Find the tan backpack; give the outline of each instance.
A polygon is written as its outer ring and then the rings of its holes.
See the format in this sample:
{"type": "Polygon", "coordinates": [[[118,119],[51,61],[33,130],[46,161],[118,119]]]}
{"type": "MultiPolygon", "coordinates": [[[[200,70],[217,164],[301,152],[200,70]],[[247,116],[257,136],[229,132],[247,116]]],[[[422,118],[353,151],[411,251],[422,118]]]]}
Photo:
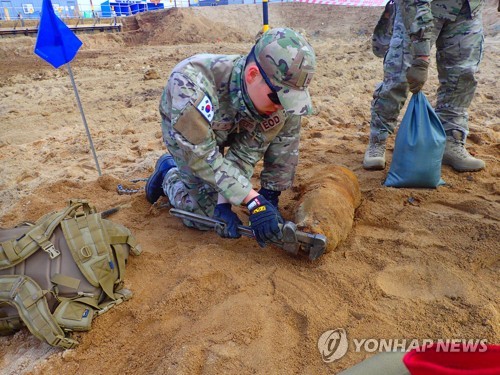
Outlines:
{"type": "Polygon", "coordinates": [[[129,290],[123,288],[125,269],[129,253],[140,255],[141,251],[130,231],[123,226],[102,218],[90,204],[83,200],[72,200],[64,211],[47,214],[34,223],[24,223],[12,229],[0,229],[0,335],[10,334],[20,329],[24,323],[35,336],[51,345],[66,348],[74,348],[78,342],[66,336],[67,331],[89,331],[93,317],[130,298],[132,294],[129,290]]]}

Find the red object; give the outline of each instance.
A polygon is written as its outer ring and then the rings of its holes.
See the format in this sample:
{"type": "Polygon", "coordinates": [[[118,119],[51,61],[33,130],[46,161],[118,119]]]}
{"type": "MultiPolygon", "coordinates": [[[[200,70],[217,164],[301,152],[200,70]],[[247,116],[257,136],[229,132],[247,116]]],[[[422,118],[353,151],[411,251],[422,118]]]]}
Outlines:
{"type": "Polygon", "coordinates": [[[500,345],[489,345],[480,343],[474,347],[465,343],[443,343],[437,343],[412,350],[403,357],[403,362],[410,372],[411,375],[500,375],[500,345]]]}

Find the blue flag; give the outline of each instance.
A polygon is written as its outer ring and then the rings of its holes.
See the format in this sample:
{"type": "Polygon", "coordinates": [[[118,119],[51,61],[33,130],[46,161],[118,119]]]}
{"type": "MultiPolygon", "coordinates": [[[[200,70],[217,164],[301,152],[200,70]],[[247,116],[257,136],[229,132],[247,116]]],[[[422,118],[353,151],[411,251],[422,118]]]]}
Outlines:
{"type": "Polygon", "coordinates": [[[43,0],[41,17],[38,32],[34,53],[52,65],[56,68],[71,61],[75,56],[82,44],[82,43],[76,36],[56,15],[52,4],[50,0],[43,0]]]}

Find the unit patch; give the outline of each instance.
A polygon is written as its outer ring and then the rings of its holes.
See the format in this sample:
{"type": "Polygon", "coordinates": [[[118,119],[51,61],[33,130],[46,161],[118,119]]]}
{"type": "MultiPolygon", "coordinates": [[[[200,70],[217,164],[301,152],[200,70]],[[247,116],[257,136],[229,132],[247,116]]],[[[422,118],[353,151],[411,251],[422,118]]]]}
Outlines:
{"type": "Polygon", "coordinates": [[[282,125],[284,120],[283,111],[279,111],[271,115],[260,124],[264,132],[266,132],[270,130],[279,125],[282,125]]]}
{"type": "Polygon", "coordinates": [[[242,118],[238,123],[238,127],[245,130],[249,132],[251,132],[255,129],[256,123],[249,121],[248,119],[242,118]]]}
{"type": "Polygon", "coordinates": [[[229,131],[233,127],[233,123],[229,122],[214,121],[211,126],[212,128],[212,130],[225,131],[229,131]]]}
{"type": "Polygon", "coordinates": [[[179,117],[173,126],[173,128],[183,136],[186,140],[195,145],[202,143],[207,137],[209,133],[209,123],[206,118],[198,108],[189,103],[181,113],[179,117]]]}

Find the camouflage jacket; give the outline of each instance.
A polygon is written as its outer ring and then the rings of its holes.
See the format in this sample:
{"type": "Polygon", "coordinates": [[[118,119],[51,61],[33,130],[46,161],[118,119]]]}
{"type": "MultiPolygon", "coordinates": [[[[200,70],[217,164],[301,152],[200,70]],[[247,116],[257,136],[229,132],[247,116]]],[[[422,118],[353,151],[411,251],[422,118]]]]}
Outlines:
{"type": "Polygon", "coordinates": [[[421,55],[430,56],[430,38],[432,34],[433,23],[433,19],[437,18],[454,21],[461,12],[465,13],[466,17],[473,18],[479,16],[483,8],[484,0],[403,0],[404,8],[403,16],[405,24],[413,41],[413,56],[421,55]]]}
{"type": "Polygon", "coordinates": [[[237,55],[222,55],[200,54],[184,60],[174,68],[160,101],[163,137],[168,149],[181,149],[186,159],[186,166],[192,174],[208,183],[233,204],[240,204],[252,188],[250,181],[258,161],[264,158],[264,167],[260,177],[262,187],[280,191],[291,187],[298,159],[301,117],[280,111],[268,116],[259,115],[245,91],[242,75],[245,64],[245,57],[237,55]],[[187,116],[191,117],[189,121],[182,120],[187,116]],[[220,152],[226,147],[225,156],[220,152]],[[204,113],[202,120],[198,112],[204,113]]]}

